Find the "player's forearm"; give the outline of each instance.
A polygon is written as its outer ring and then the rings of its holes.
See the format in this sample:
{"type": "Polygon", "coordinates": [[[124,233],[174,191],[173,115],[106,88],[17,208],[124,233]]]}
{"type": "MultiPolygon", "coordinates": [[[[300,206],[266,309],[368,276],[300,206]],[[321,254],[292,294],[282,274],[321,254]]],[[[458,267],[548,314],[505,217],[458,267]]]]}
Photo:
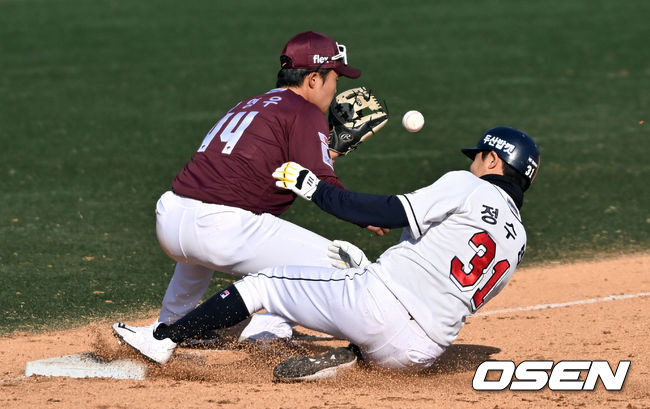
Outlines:
{"type": "Polygon", "coordinates": [[[388,228],[398,228],[408,226],[408,220],[402,204],[395,195],[378,195],[359,193],[341,189],[320,180],[311,200],[321,209],[341,219],[363,226],[370,225],[388,228]]]}

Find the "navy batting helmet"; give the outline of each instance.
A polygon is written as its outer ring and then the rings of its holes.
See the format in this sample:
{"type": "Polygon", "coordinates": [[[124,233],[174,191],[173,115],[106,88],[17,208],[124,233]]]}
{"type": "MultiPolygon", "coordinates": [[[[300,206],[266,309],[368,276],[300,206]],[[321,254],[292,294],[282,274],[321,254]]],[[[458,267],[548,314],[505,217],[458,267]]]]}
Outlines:
{"type": "Polygon", "coordinates": [[[540,157],[538,147],[531,137],[519,130],[510,127],[500,126],[489,130],[483,135],[475,147],[460,150],[471,159],[475,158],[476,153],[484,151],[493,151],[504,161],[525,177],[528,182],[528,187],[533,181],[537,173],[540,161],[540,157]]]}

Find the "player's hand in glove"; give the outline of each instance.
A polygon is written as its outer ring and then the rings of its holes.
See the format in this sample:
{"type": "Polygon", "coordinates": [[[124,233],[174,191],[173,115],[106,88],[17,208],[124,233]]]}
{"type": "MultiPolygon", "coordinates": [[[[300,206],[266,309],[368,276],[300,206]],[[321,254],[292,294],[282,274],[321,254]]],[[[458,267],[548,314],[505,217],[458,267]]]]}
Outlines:
{"type": "Polygon", "coordinates": [[[276,186],[291,190],[299,196],[307,200],[311,200],[312,196],[316,190],[319,180],[310,170],[303,167],[299,164],[294,162],[286,162],[279,167],[278,167],[272,175],[276,180],[276,186]]]}
{"type": "Polygon", "coordinates": [[[340,269],[353,268],[363,268],[370,264],[370,262],[363,251],[354,245],[346,241],[335,240],[328,246],[328,257],[330,258],[332,266],[340,269]]]}
{"type": "Polygon", "coordinates": [[[358,87],[339,93],[331,103],[328,116],[330,128],[328,148],[344,156],[358,147],[361,143],[380,130],[388,122],[388,112],[371,92],[364,87],[358,87]]]}

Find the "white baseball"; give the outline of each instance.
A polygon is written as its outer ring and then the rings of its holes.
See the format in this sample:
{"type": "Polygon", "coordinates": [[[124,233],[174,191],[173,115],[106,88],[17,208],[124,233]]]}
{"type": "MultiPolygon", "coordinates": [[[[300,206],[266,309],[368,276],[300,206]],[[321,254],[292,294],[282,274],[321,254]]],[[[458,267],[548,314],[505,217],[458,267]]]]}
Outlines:
{"type": "Polygon", "coordinates": [[[402,120],[402,124],[407,131],[412,132],[418,132],[423,127],[424,123],[424,117],[419,111],[415,110],[410,110],[404,114],[402,120]]]}

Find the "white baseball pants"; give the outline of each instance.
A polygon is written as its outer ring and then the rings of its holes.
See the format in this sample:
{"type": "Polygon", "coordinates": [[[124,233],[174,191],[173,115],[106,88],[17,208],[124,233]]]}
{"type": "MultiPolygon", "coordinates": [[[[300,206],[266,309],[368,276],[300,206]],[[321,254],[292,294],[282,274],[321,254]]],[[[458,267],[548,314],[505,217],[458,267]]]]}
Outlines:
{"type": "Polygon", "coordinates": [[[429,367],[446,349],[431,340],[379,278],[368,270],[356,269],[341,270],[330,267],[281,266],[263,270],[259,273],[250,275],[234,283],[251,314],[263,308],[300,325],[345,339],[359,346],[367,360],[382,367],[400,369],[429,367]]]}
{"type": "MultiPolygon", "coordinates": [[[[254,273],[271,266],[290,264],[320,266],[329,266],[330,262],[327,256],[327,249],[330,241],[319,235],[270,214],[257,214],[238,208],[222,205],[210,204],[177,195],[170,191],[163,194],[157,204],[156,212],[157,220],[156,226],[158,241],[165,252],[177,262],[174,273],[163,300],[159,322],[172,323],[196,307],[207,290],[215,270],[238,275],[254,273]]],[[[289,332],[278,336],[290,336],[291,328],[287,322],[284,330],[289,332]]],[[[278,317],[274,317],[273,326],[278,333],[278,317]]]]}

